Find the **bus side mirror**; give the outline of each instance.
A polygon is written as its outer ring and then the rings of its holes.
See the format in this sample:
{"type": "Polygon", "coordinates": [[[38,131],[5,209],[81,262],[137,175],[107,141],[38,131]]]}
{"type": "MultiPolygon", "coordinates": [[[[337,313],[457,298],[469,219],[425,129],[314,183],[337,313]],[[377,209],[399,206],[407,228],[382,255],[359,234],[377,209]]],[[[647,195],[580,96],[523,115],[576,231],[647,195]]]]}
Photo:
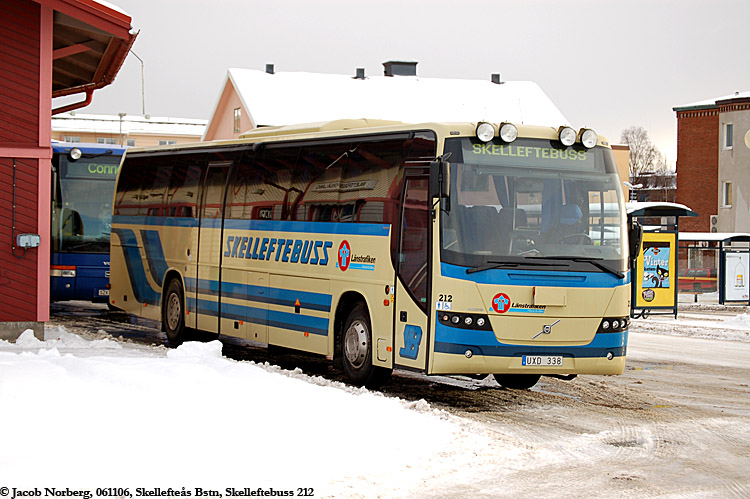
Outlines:
{"type": "Polygon", "coordinates": [[[629,242],[630,264],[631,268],[635,268],[635,263],[640,253],[641,246],[643,235],[643,228],[641,224],[633,218],[629,224],[628,230],[629,242]]]}
{"type": "Polygon", "coordinates": [[[450,163],[440,160],[439,161],[430,162],[430,185],[431,197],[437,197],[443,199],[448,199],[450,195],[450,163]]]}

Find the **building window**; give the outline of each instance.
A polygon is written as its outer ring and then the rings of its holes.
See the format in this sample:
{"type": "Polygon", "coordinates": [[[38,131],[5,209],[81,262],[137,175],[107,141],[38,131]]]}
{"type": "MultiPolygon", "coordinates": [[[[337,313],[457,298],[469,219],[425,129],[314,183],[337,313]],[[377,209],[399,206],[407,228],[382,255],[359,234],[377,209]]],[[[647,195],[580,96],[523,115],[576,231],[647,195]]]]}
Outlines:
{"type": "Polygon", "coordinates": [[[81,137],[79,136],[65,136],[64,138],[64,142],[71,143],[81,143],[81,137]]]}
{"type": "Polygon", "coordinates": [[[234,111],[234,125],[233,129],[234,133],[239,133],[240,131],[241,108],[235,108],[234,111]]]}
{"type": "Polygon", "coordinates": [[[136,144],[136,143],[135,139],[127,139],[127,143],[126,145],[130,147],[134,147],[136,144]]]}
{"type": "Polygon", "coordinates": [[[159,140],[158,146],[159,145],[161,146],[166,145],[176,145],[176,141],[174,140],[159,140]]]}
{"type": "Polygon", "coordinates": [[[117,145],[117,143],[118,143],[116,138],[97,138],[97,142],[98,144],[117,145]]]}
{"type": "Polygon", "coordinates": [[[722,207],[732,207],[732,182],[722,182],[722,207]]]}
{"type": "Polygon", "coordinates": [[[724,126],[723,149],[732,149],[733,145],[733,123],[725,123],[724,126]]]}

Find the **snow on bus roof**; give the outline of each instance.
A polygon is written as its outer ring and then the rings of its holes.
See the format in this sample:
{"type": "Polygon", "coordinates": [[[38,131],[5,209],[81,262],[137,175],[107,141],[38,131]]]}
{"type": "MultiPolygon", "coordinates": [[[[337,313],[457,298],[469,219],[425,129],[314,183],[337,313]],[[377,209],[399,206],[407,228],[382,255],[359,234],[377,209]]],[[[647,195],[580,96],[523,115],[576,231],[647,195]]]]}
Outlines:
{"type": "Polygon", "coordinates": [[[505,82],[498,84],[490,81],[429,78],[414,76],[372,76],[360,79],[345,75],[298,72],[278,72],[274,74],[256,70],[233,68],[228,71],[222,93],[228,81],[232,82],[255,126],[277,126],[290,124],[364,118],[400,121],[405,123],[486,121],[558,127],[569,122],[537,84],[530,81],[505,82]]]}

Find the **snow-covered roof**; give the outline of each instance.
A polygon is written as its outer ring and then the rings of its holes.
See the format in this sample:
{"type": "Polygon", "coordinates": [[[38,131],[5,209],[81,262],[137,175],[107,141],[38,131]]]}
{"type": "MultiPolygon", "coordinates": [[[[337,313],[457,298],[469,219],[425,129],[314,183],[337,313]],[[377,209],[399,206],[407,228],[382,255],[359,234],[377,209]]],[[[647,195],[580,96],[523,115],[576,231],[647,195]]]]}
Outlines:
{"type": "Polygon", "coordinates": [[[100,133],[111,133],[116,134],[120,132],[120,125],[123,134],[163,135],[178,136],[202,136],[208,121],[204,119],[194,119],[163,117],[124,116],[121,124],[119,115],[109,115],[66,113],[52,116],[52,131],[61,132],[100,133]]]}
{"type": "Polygon", "coordinates": [[[682,204],[667,202],[648,202],[630,201],[626,203],[626,210],[628,215],[635,216],[699,216],[694,212],[688,207],[682,204]]]}
{"type": "Polygon", "coordinates": [[[717,242],[740,241],[750,241],[750,234],[746,233],[706,232],[678,232],[678,239],[681,241],[706,241],[717,242]]]}
{"type": "Polygon", "coordinates": [[[723,101],[735,99],[745,99],[750,98],[750,91],[744,91],[742,92],[736,92],[730,95],[704,100],[689,104],[674,107],[673,110],[677,111],[698,109],[715,107],[719,101],[723,101]]]}
{"type": "Polygon", "coordinates": [[[278,72],[274,74],[256,70],[233,68],[228,71],[222,93],[228,80],[232,82],[254,124],[258,126],[277,126],[291,124],[362,118],[391,120],[408,123],[445,122],[508,121],[513,123],[556,127],[569,122],[536,83],[528,81],[505,82],[498,85],[490,81],[428,78],[413,76],[372,76],[360,79],[347,75],[325,74],[298,72],[278,72]]]}

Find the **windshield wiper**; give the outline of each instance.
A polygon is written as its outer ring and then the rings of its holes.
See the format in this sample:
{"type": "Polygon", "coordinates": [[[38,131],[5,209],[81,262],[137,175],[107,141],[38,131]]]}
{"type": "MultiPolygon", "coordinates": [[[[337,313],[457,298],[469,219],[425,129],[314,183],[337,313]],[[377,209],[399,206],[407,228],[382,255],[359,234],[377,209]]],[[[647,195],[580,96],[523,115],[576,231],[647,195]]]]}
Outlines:
{"type": "Polygon", "coordinates": [[[596,267],[621,279],[625,277],[623,273],[609,267],[599,262],[604,258],[594,257],[559,256],[546,256],[544,257],[525,257],[529,259],[542,259],[563,260],[581,263],[588,263],[596,267]]]}
{"type": "Polygon", "coordinates": [[[88,241],[82,242],[77,244],[65,247],[65,250],[70,251],[74,251],[78,250],[92,246],[100,246],[104,247],[109,245],[107,241],[88,241]]]}
{"type": "Polygon", "coordinates": [[[517,268],[523,265],[546,266],[558,266],[560,265],[555,263],[533,262],[513,262],[491,261],[487,261],[484,265],[473,267],[466,270],[467,275],[468,274],[485,271],[486,270],[502,268],[517,268]]]}

